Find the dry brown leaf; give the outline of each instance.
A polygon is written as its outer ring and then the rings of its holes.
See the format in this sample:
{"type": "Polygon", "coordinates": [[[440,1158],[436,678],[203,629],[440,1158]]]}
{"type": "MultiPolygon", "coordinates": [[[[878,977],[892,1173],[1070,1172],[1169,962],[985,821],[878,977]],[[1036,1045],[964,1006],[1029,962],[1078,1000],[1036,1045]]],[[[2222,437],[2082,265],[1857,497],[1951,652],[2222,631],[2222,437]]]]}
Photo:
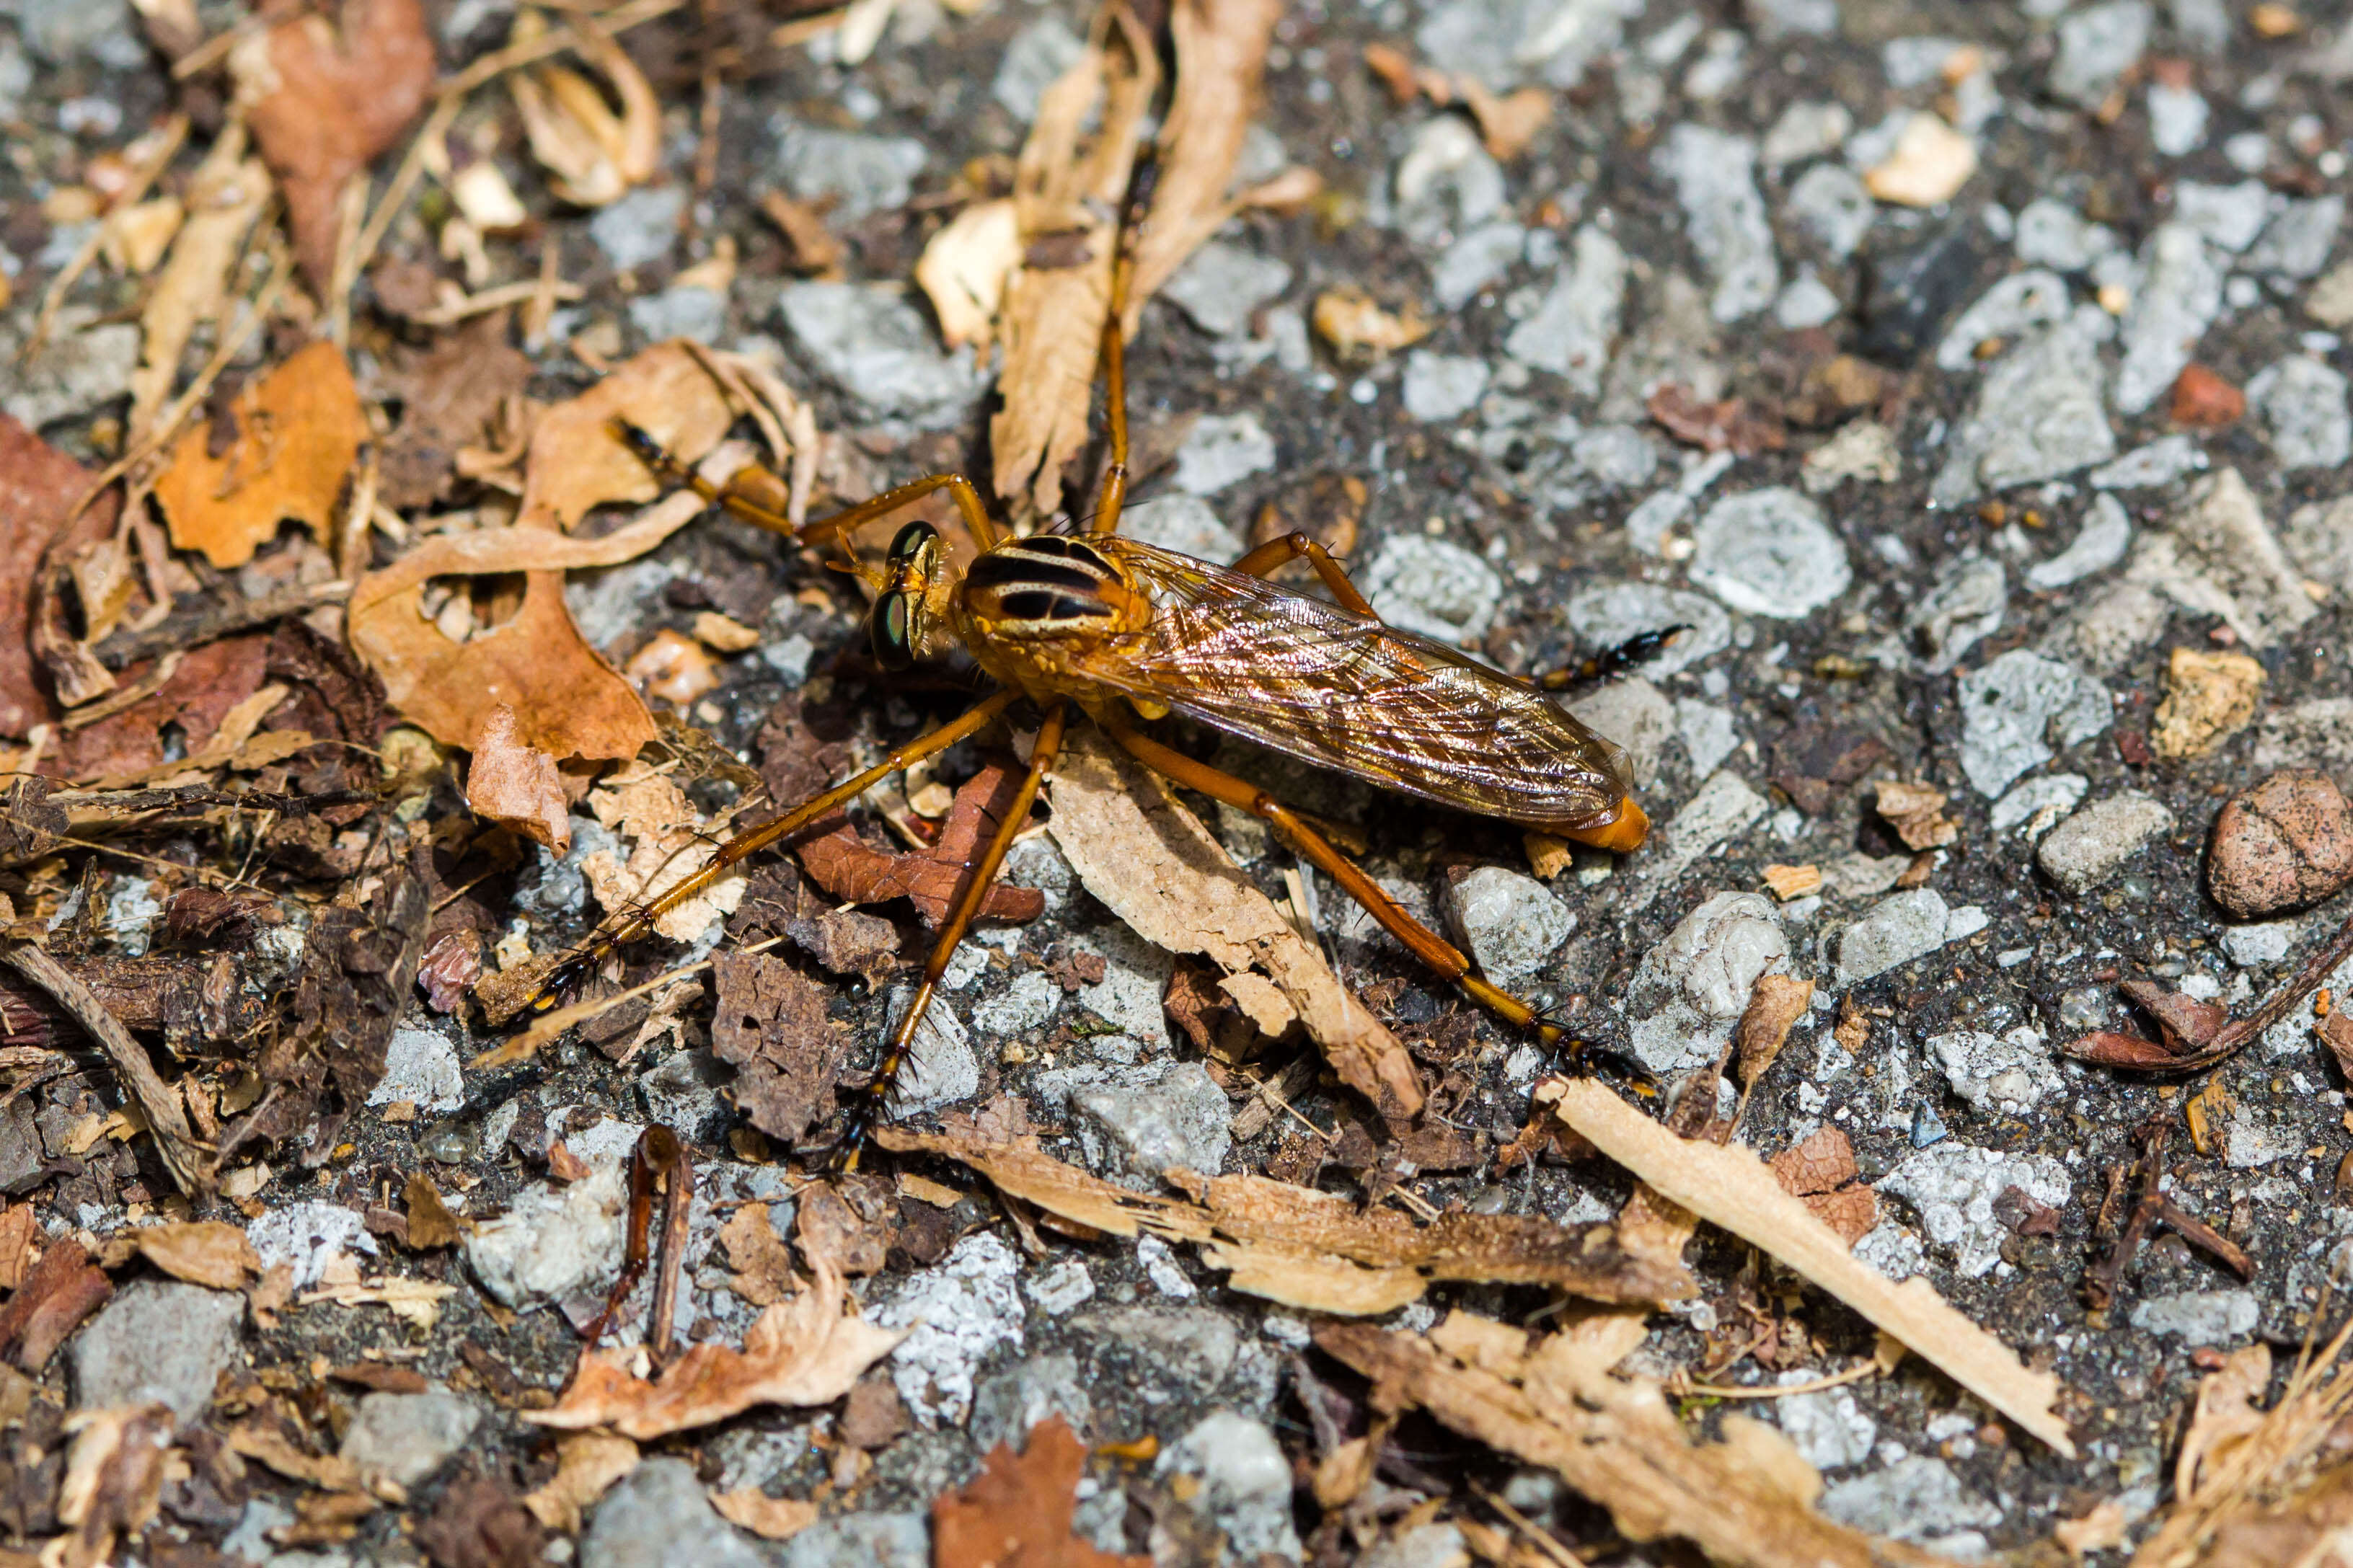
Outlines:
{"type": "Polygon", "coordinates": [[[1762,878],[1778,900],[1786,902],[1820,892],[1824,885],[1824,879],[1819,867],[1811,864],[1794,866],[1783,864],[1768,864],[1763,868],[1762,878]]]}
{"type": "Polygon", "coordinates": [[[1018,268],[1024,252],[1016,202],[1009,197],[968,206],[931,238],[914,270],[915,280],[924,290],[940,322],[944,342],[951,350],[970,342],[983,356],[989,351],[1008,281],[1018,268]]]}
{"type": "Polygon", "coordinates": [[[1342,1079],[1389,1118],[1418,1116],[1425,1099],[1418,1073],[1402,1043],[1343,985],[1317,948],[1304,941],[1194,816],[1176,800],[1158,778],[1090,729],[1067,742],[1053,777],[1050,831],[1086,888],[1146,941],[1174,953],[1199,953],[1224,972],[1223,990],[1264,1035],[1279,1036],[1296,1019],[1342,1079]]]}
{"type": "Polygon", "coordinates": [[[1508,161],[1519,155],[1551,120],[1554,108],[1552,94],[1539,87],[1525,87],[1500,98],[1493,93],[1474,76],[1465,75],[1458,79],[1462,96],[1476,120],[1487,152],[1499,161],[1508,161]]]}
{"type": "Polygon", "coordinates": [[[2056,1411],[2061,1384],[2053,1374],[2031,1371],[2008,1349],[1941,1299],[1923,1277],[1898,1286],[1852,1257],[1844,1241],[1778,1183],[1750,1150],[1680,1138],[1630,1106],[1604,1085],[1583,1079],[1539,1085],[1539,1100],[1549,1096],[1561,1121],[1666,1199],[1754,1245],[1868,1319],[2029,1432],[2072,1458],[2074,1449],[2066,1424],[2056,1411]]]}
{"type": "Polygon", "coordinates": [[[111,1294],[111,1283],[79,1241],[62,1237],[49,1241],[18,1289],[0,1309],[0,1355],[24,1372],[37,1373],[43,1369],[58,1346],[111,1294]]]}
{"type": "MultiPolygon", "coordinates": [[[[661,121],[659,102],[644,75],[611,38],[592,26],[582,26],[578,47],[604,79],[621,110],[616,114],[596,85],[575,70],[549,64],[507,79],[533,154],[551,174],[550,186],[564,201],[584,207],[604,206],[652,177],[659,168],[661,121]]],[[[546,24],[536,11],[519,13],[510,41],[528,45],[545,31],[546,24]]]]}
{"type": "Polygon", "coordinates": [[[39,1561],[56,1568],[95,1568],[111,1561],[118,1538],[135,1538],[156,1515],[164,1484],[174,1478],[171,1458],[176,1421],[170,1408],[159,1403],[72,1412],[64,1426],[75,1437],[56,1505],[58,1521],[73,1529],[73,1535],[52,1542],[39,1561]]]}
{"type": "MultiPolygon", "coordinates": [[[[719,841],[704,829],[699,812],[674,781],[643,763],[630,762],[616,772],[588,795],[586,805],[598,821],[631,844],[626,863],[601,848],[582,858],[580,868],[600,904],[610,912],[654,900],[702,870],[717,852],[719,841]]],[[[732,912],[741,901],[745,885],[744,873],[736,870],[658,919],[653,929],[670,940],[685,942],[698,938],[719,915],[732,912]]]]}
{"type": "Polygon", "coordinates": [[[999,331],[1005,347],[997,384],[1003,405],[991,420],[990,438],[997,491],[1007,500],[1023,496],[1040,512],[1051,512],[1060,503],[1064,467],[1086,444],[1094,374],[1109,306],[1117,221],[1159,76],[1158,58],[1148,35],[1125,5],[1115,0],[1100,14],[1084,54],[1044,93],[1017,167],[1014,196],[1022,253],[1043,241],[1077,237],[1078,265],[1018,268],[1007,286],[999,331]]]}
{"type": "Polygon", "coordinates": [[[1314,303],[1310,318],[1316,332],[1344,359],[1377,357],[1401,350],[1429,336],[1434,325],[1410,302],[1396,313],[1384,309],[1366,292],[1351,285],[1324,290],[1314,303]]]}
{"type": "Polygon", "coordinates": [[[1795,1023],[1807,1013],[1814,989],[1814,982],[1779,973],[1763,973],[1754,982],[1751,996],[1735,1030],[1735,1072],[1744,1089],[1750,1089],[1776,1059],[1795,1023]]]}
{"type": "Polygon", "coordinates": [[[695,1344],[650,1384],[630,1375],[625,1352],[585,1352],[571,1384],[556,1405],[545,1411],[522,1413],[525,1421],[574,1430],[602,1426],[640,1440],[706,1426],[760,1405],[803,1406],[825,1404],[846,1394],[866,1369],[887,1354],[904,1338],[904,1332],[878,1328],[861,1318],[839,1273],[818,1258],[810,1284],[790,1300],[767,1308],[746,1333],[743,1350],[710,1343],[695,1344]]]}
{"type": "Polygon", "coordinates": [[[1888,780],[1877,784],[1875,808],[1907,847],[1918,852],[1952,844],[1958,837],[1959,824],[1946,814],[1947,795],[1927,785],[1888,780]]]}
{"type": "Polygon", "coordinates": [[[38,1228],[34,1205],[29,1202],[9,1205],[0,1202],[0,1290],[14,1291],[22,1284],[32,1258],[32,1248],[38,1228]]]}
{"type": "MultiPolygon", "coordinates": [[[[849,825],[802,846],[798,855],[811,879],[834,898],[853,904],[884,903],[902,897],[910,900],[926,928],[938,930],[984,841],[997,832],[1024,778],[1020,772],[992,762],[957,788],[937,843],[923,852],[892,853],[873,848],[849,825]]],[[[979,909],[980,918],[1015,921],[1034,921],[1044,910],[1040,890],[1000,881],[991,884],[979,909]]]]}
{"type": "Polygon", "coordinates": [[[225,1432],[228,1447],[239,1456],[259,1462],[279,1475],[331,1492],[346,1493],[358,1490],[362,1480],[356,1466],[336,1455],[312,1455],[296,1445],[273,1415],[259,1411],[225,1432]]]}
{"type": "Polygon", "coordinates": [[[403,1199],[406,1224],[406,1243],[411,1251],[424,1251],[456,1246],[470,1226],[449,1208],[430,1177],[422,1172],[413,1172],[404,1184],[403,1199]]]}
{"type": "Polygon", "coordinates": [[[2246,1444],[2262,1430],[2265,1417],[2260,1403],[2267,1392],[2274,1366],[2269,1347],[2259,1342],[2229,1352],[2221,1367],[2201,1378],[2176,1461],[2174,1482],[2176,1498],[2195,1498],[2228,1460],[2232,1451],[2246,1444]]]}
{"type": "Polygon", "coordinates": [[[248,232],[268,201],[270,189],[268,170],[260,161],[246,156],[247,136],[243,120],[231,119],[190,178],[187,198],[188,216],[142,309],[141,363],[130,379],[132,400],[126,428],[133,438],[145,435],[170,396],[183,353],[199,324],[219,320],[233,267],[248,232]]]}
{"type": "Polygon", "coordinates": [[[809,1527],[819,1517],[817,1503],[801,1500],[771,1498],[756,1488],[748,1487],[730,1491],[712,1490],[709,1494],[711,1504],[722,1517],[765,1540],[786,1541],[809,1527]]]}
{"type": "Polygon", "coordinates": [[[723,383],[687,343],[670,341],[653,345],[615,369],[588,391],[542,414],[533,429],[517,527],[570,530],[596,505],[649,501],[670,489],[669,483],[614,437],[610,425],[618,416],[645,429],[682,463],[698,463],[717,446],[734,418],[723,383]]]}
{"type": "Polygon", "coordinates": [[[217,569],[242,565],[276,533],[281,519],[301,521],[321,541],[330,538],[334,510],[368,431],[358,394],[340,350],[323,340],[308,345],[237,397],[228,415],[188,430],[175,447],[172,463],[155,483],[175,547],[201,551],[217,569]],[[217,439],[225,429],[235,433],[224,447],[217,439]]]}
{"type": "Polygon", "coordinates": [[[934,1568],[1148,1568],[1152,1558],[1107,1553],[1072,1533],[1077,1486],[1085,1468],[1087,1449],[1058,1413],[1029,1427],[1024,1451],[1017,1457],[1008,1442],[1001,1442],[984,1458],[982,1472],[961,1489],[936,1497],[932,1508],[934,1568]]]}
{"type": "MultiPolygon", "coordinates": [[[[0,517],[7,521],[0,530],[0,735],[23,737],[33,726],[58,719],[60,710],[50,691],[63,660],[68,674],[90,681],[90,689],[69,693],[70,700],[86,700],[111,689],[114,678],[73,639],[77,630],[64,626],[57,594],[37,592],[44,560],[71,510],[97,476],[9,416],[0,413],[0,517]],[[41,629],[45,621],[55,621],[53,639],[41,629]]],[[[60,550],[73,543],[111,537],[121,501],[111,490],[86,512],[60,550]]]]}
{"type": "Polygon", "coordinates": [[[141,1255],[171,1277],[216,1289],[241,1289],[262,1272],[259,1259],[240,1226],[222,1222],[179,1222],[143,1226],[132,1234],[141,1255]]]}
{"type": "Polygon", "coordinates": [[[616,1483],[634,1470],[640,1459],[637,1444],[626,1437],[602,1431],[585,1431],[564,1436],[557,1443],[557,1472],[546,1484],[522,1499],[524,1506],[550,1530],[575,1535],[582,1529],[584,1511],[616,1483]]]}
{"type": "Polygon", "coordinates": [[[517,739],[514,710],[501,703],[491,707],[474,741],[466,783],[468,805],[479,817],[511,827],[563,856],[571,847],[569,806],[555,760],[545,752],[524,744],[517,739]]]}
{"type": "Polygon", "coordinates": [[[1282,6],[1278,0],[1176,0],[1168,16],[1176,58],[1176,85],[1157,137],[1156,175],[1150,212],[1135,244],[1134,284],[1122,327],[1132,340],[1145,304],[1193,252],[1227,223],[1236,208],[1230,190],[1250,125],[1260,105],[1265,59],[1282,6]]]}
{"type": "Polygon", "coordinates": [[[2123,1504],[2114,1498],[2104,1500],[2080,1517],[2061,1521],[2052,1527],[2052,1538],[2078,1563],[2094,1552],[2110,1550],[2124,1544],[2128,1538],[2131,1521],[2123,1504]]]}
{"type": "Polygon", "coordinates": [[[746,1302],[765,1308],[786,1300],[797,1287],[789,1247],[776,1232],[766,1203],[751,1203],[739,1209],[717,1233],[733,1269],[728,1279],[729,1288],[746,1302]]]}
{"type": "Polygon", "coordinates": [[[943,1153],[976,1169],[1005,1193],[1081,1226],[1124,1237],[1147,1233],[1199,1246],[1204,1261],[1229,1273],[1231,1288],[1295,1307],[1353,1315],[1377,1314],[1416,1300],[1432,1280],[1545,1283],[1594,1300],[1648,1303],[1683,1298],[1697,1288],[1677,1261],[1630,1258],[1610,1226],[1567,1227],[1543,1218],[1448,1213],[1424,1226],[1390,1209],[1364,1211],[1344,1197],[1260,1176],[1214,1177],[1168,1173],[1196,1201],[1135,1194],[1061,1162],[1039,1151],[1033,1138],[987,1138],[952,1120],[948,1131],[924,1134],[887,1127],[874,1134],[885,1148],[943,1153]]]}
{"type": "Polygon", "coordinates": [[[417,113],[433,84],[436,68],[432,40],[418,0],[354,0],[335,11],[343,31],[319,12],[303,12],[241,38],[229,53],[229,68],[259,150],[281,184],[297,255],[311,288],[323,293],[334,277],[346,183],[396,141],[417,113]]]}
{"type": "Polygon", "coordinates": [[[1693,1444],[1655,1381],[1613,1377],[1606,1370],[1641,1341],[1641,1325],[1618,1316],[1534,1342],[1523,1330],[1455,1311],[1426,1337],[1386,1332],[1369,1325],[1333,1322],[1315,1329],[1318,1347],[1374,1381],[1373,1405],[1388,1411],[1418,1405],[1451,1428],[1519,1459],[1552,1469],[1574,1489],[1607,1509],[1619,1531],[1636,1543],[1679,1537],[1729,1568],[1928,1568],[1943,1560],[1910,1545],[1863,1534],[1827,1520],[1812,1507],[1820,1479],[1778,1431],[1739,1415],[1725,1417],[1722,1442],[1693,1444]]]}

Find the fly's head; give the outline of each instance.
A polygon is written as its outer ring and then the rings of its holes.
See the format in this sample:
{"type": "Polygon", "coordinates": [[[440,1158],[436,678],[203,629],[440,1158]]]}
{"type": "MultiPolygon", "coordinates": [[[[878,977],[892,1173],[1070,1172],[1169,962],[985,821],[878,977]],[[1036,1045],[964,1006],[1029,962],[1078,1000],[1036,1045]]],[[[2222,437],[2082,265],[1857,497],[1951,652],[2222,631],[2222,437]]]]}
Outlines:
{"type": "Polygon", "coordinates": [[[902,528],[892,542],[870,616],[869,627],[872,651],[878,664],[887,670],[899,672],[942,652],[952,637],[947,608],[956,578],[939,532],[929,523],[915,521],[902,528]]]}

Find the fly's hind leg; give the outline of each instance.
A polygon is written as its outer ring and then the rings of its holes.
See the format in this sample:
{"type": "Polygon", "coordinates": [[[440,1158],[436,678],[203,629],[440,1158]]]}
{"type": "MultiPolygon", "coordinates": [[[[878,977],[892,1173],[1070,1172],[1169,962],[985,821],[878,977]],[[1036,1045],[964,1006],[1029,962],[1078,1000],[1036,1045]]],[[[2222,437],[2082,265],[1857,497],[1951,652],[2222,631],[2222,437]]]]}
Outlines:
{"type": "Polygon", "coordinates": [[[1353,583],[1339,561],[1320,542],[1303,531],[1296,531],[1255,547],[1233,563],[1231,571],[1267,579],[1284,565],[1304,557],[1343,609],[1378,622],[1382,618],[1353,583]]]}
{"type": "Polygon", "coordinates": [[[1106,725],[1114,741],[1146,765],[1175,782],[1253,815],[1278,830],[1422,962],[1481,1005],[1510,1024],[1532,1029],[1548,1048],[1561,1044],[1567,1032],[1534,1007],[1475,973],[1467,956],[1415,918],[1296,813],[1253,785],[1176,752],[1124,725],[1106,725]]]}

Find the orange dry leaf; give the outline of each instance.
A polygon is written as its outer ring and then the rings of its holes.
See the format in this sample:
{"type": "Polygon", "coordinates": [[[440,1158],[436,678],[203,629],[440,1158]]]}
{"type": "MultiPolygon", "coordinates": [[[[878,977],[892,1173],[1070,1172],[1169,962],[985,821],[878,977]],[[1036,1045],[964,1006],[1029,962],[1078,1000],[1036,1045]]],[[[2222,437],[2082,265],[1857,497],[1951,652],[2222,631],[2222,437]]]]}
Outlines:
{"type": "MultiPolygon", "coordinates": [[[[993,837],[1021,781],[1019,774],[992,763],[958,788],[938,842],[925,852],[892,854],[873,848],[847,825],[804,846],[799,852],[804,868],[826,891],[847,902],[870,905],[902,897],[911,900],[927,928],[937,929],[987,837],[993,837]]],[[[990,887],[978,913],[984,918],[1026,922],[1043,912],[1043,894],[1037,889],[999,882],[990,887]]]]}
{"type": "Polygon", "coordinates": [[[259,1259],[241,1228],[225,1222],[186,1222],[157,1225],[141,1228],[132,1235],[142,1256],[174,1278],[217,1289],[239,1289],[262,1272],[259,1259]]]}
{"type": "MultiPolygon", "coordinates": [[[[606,79],[621,110],[617,116],[595,83],[570,68],[551,65],[508,79],[533,153],[552,173],[551,186],[563,200],[584,207],[604,206],[652,177],[659,166],[661,121],[659,102],[646,78],[610,37],[586,30],[577,47],[606,79]]],[[[511,42],[526,45],[546,31],[539,14],[526,9],[518,16],[511,42]]]]}
{"type": "Polygon", "coordinates": [[[1877,784],[1875,805],[1880,816],[1889,824],[1907,847],[1918,852],[1952,844],[1958,837],[1959,824],[1945,813],[1947,796],[1942,792],[1923,784],[1887,780],[1877,784]]]}
{"type": "Polygon", "coordinates": [[[771,1498],[754,1486],[729,1491],[712,1491],[709,1495],[712,1506],[725,1520],[770,1541],[786,1541],[813,1524],[819,1515],[816,1503],[801,1500],[771,1498]]]}
{"type": "Polygon", "coordinates": [[[651,1383],[630,1375],[628,1352],[585,1352],[573,1382],[555,1407],[523,1414],[524,1420],[572,1430],[603,1426],[640,1441],[716,1423],[760,1404],[803,1406],[826,1404],[846,1394],[862,1373],[892,1351],[905,1334],[869,1324],[849,1300],[841,1276],[821,1258],[815,1261],[813,1281],[791,1300],[766,1309],[746,1334],[743,1350],[712,1343],[697,1344],[651,1383]]]}
{"type": "Polygon", "coordinates": [[[675,340],[653,345],[622,364],[586,392],[542,414],[532,433],[518,527],[552,527],[569,531],[591,508],[610,502],[648,502],[671,487],[612,436],[611,422],[620,416],[646,430],[683,463],[696,463],[716,446],[735,417],[722,384],[691,348],[675,340]]]}
{"type": "MultiPolygon", "coordinates": [[[[23,736],[32,725],[54,720],[59,712],[45,684],[35,678],[41,643],[37,626],[37,581],[53,539],[96,474],[43,441],[34,431],[0,413],[0,735],[23,736]]],[[[75,537],[85,541],[110,536],[120,500],[111,490],[82,518],[75,537]]],[[[106,678],[104,668],[85,653],[79,656],[97,678],[106,678]]],[[[107,687],[101,684],[82,697],[101,695],[107,687]]]]}
{"type": "Polygon", "coordinates": [[[1542,88],[1527,87],[1500,98],[1493,94],[1473,76],[1461,78],[1462,95],[1477,121],[1486,150],[1496,159],[1506,162],[1521,153],[1551,119],[1553,109],[1552,96],[1542,88]]]}
{"type": "Polygon", "coordinates": [[[433,83],[437,64],[419,0],[353,0],[333,11],[343,33],[324,15],[307,11],[246,37],[230,53],[230,69],[258,145],[283,189],[297,256],[313,289],[328,288],[334,273],[346,181],[395,142],[420,110],[433,83]]]}
{"type": "Polygon", "coordinates": [[[582,1528],[584,1510],[636,1468],[640,1459],[637,1445],[628,1439],[607,1433],[591,1431],[571,1434],[557,1441],[557,1473],[544,1485],[523,1497],[522,1503],[546,1528],[573,1535],[582,1528]]]}
{"type": "Polygon", "coordinates": [[[1001,1442],[985,1457],[983,1472],[961,1490],[937,1498],[933,1506],[934,1568],[1143,1568],[1151,1559],[1104,1552],[1071,1532],[1077,1489],[1088,1452],[1062,1417],[1057,1414],[1029,1429],[1025,1451],[1017,1457],[1008,1442],[1001,1442]]]}
{"type": "Polygon", "coordinates": [[[475,743],[467,779],[467,805],[477,816],[512,827],[563,856],[571,845],[568,805],[554,758],[517,740],[515,716],[512,708],[500,703],[490,709],[475,743]]]}
{"type": "Polygon", "coordinates": [[[175,1422],[170,1407],[155,1402],[76,1412],[67,1418],[66,1428],[76,1436],[57,1503],[58,1520],[75,1532],[53,1542],[38,1561],[80,1568],[111,1562],[118,1536],[136,1537],[156,1515],[164,1485],[174,1468],[170,1462],[175,1422]]]}
{"type": "Polygon", "coordinates": [[[1433,327],[1410,302],[1398,312],[1389,312],[1359,288],[1345,286],[1326,290],[1315,300],[1310,315],[1316,332],[1343,358],[1385,355],[1409,346],[1429,335],[1433,327]]]}
{"type": "Polygon", "coordinates": [[[341,353],[332,342],[315,342],[302,349],[238,396],[228,413],[186,432],[156,486],[175,547],[202,551],[218,569],[241,565],[275,535],[281,519],[295,518],[323,541],[368,429],[356,388],[341,353]]]}

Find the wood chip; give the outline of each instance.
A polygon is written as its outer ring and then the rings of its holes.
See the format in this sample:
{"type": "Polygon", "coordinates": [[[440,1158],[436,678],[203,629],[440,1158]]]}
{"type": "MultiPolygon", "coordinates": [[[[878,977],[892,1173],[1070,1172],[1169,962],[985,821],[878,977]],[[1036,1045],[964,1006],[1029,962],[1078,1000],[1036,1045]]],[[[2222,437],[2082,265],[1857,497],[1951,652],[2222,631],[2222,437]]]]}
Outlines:
{"type": "Polygon", "coordinates": [[[1778,1183],[1752,1151],[1679,1138],[1593,1080],[1556,1080],[1537,1089],[1540,1100],[1549,1095],[1558,1119],[1667,1199],[1752,1244],[1851,1307],[2060,1453],[2073,1458],[2073,1442],[2056,1405],[2062,1386],[2054,1374],[2030,1371],[2011,1352],[1942,1300],[1926,1279],[1916,1277],[1899,1287],[1852,1257],[1844,1241],[1778,1183]]]}

